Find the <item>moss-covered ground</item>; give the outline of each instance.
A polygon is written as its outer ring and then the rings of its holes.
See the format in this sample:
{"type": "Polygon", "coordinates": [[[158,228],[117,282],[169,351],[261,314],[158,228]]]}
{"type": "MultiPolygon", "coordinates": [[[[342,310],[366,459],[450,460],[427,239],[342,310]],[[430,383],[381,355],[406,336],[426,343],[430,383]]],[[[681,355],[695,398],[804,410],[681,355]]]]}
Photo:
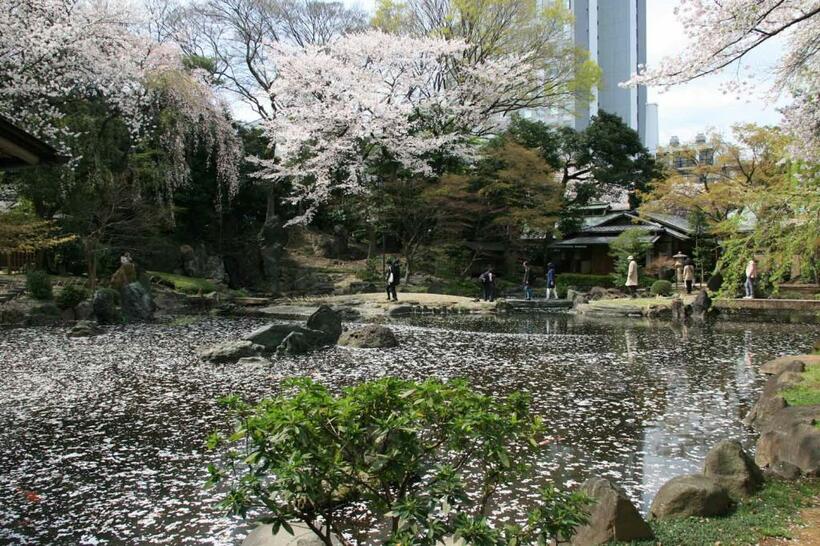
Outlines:
{"type": "Polygon", "coordinates": [[[630,543],[637,545],[688,546],[741,545],[757,545],[769,538],[793,538],[795,528],[802,524],[817,525],[818,522],[803,521],[800,514],[802,510],[817,505],[820,500],[820,479],[792,482],[778,480],[769,480],[761,491],[753,497],[738,504],[729,516],[718,518],[683,518],[649,522],[656,535],[655,540],[630,543]]]}
{"type": "Polygon", "coordinates": [[[200,292],[205,293],[216,291],[216,286],[208,279],[184,276],[171,273],[155,271],[148,271],[148,274],[158,278],[171,285],[177,290],[186,293],[195,294],[200,292]]]}

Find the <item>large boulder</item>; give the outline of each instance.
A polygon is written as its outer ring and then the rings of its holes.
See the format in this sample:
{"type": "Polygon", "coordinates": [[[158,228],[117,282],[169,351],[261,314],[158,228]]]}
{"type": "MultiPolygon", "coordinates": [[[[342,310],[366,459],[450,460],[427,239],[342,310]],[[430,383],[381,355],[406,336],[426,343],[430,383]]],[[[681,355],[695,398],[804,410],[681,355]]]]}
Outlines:
{"type": "Polygon", "coordinates": [[[739,442],[731,440],[724,440],[713,447],[708,453],[705,460],[703,475],[713,479],[730,493],[734,498],[744,498],[756,492],[762,487],[764,479],[760,469],[752,457],[745,452],[739,442]]]}
{"type": "Polygon", "coordinates": [[[288,335],[296,329],[301,327],[285,323],[277,323],[273,324],[268,324],[253,331],[244,338],[246,340],[262,346],[268,351],[275,351],[288,335]]]}
{"type": "Polygon", "coordinates": [[[102,288],[95,291],[92,301],[92,305],[95,317],[100,324],[109,324],[121,322],[121,314],[118,305],[118,296],[117,292],[111,289],[102,288]]]}
{"type": "Polygon", "coordinates": [[[203,360],[213,363],[234,363],[245,357],[259,356],[265,348],[246,340],[240,340],[238,341],[229,341],[210,346],[204,347],[197,350],[197,355],[203,360]]]}
{"type": "Polygon", "coordinates": [[[594,504],[591,509],[588,523],[577,528],[572,540],[572,544],[580,546],[593,546],[610,542],[619,541],[628,542],[636,540],[645,540],[654,538],[652,530],[623,491],[606,479],[598,478],[590,478],[579,489],[594,500],[594,504]]]}
{"type": "Polygon", "coordinates": [[[310,346],[312,351],[333,344],[326,332],[305,327],[300,325],[288,324],[271,324],[262,327],[252,332],[243,339],[250,341],[263,347],[266,353],[270,353],[277,352],[289,354],[302,354],[287,350],[282,346],[290,335],[295,333],[299,335],[298,341],[295,340],[291,343],[298,343],[300,347],[304,345],[310,346]]]}
{"type": "Polygon", "coordinates": [[[412,315],[416,312],[416,308],[411,305],[399,305],[390,308],[387,313],[389,317],[403,317],[412,315]]]}
{"type": "Polygon", "coordinates": [[[119,290],[137,280],[137,275],[136,266],[132,263],[122,263],[112,276],[110,282],[111,287],[119,290]]]}
{"type": "Polygon", "coordinates": [[[149,289],[139,282],[132,282],[123,288],[120,293],[123,314],[128,321],[133,322],[146,322],[152,320],[155,306],[149,289]]]}
{"type": "Polygon", "coordinates": [[[179,250],[182,261],[182,265],[183,271],[187,276],[211,279],[219,282],[223,282],[227,280],[227,276],[224,261],[221,256],[209,255],[204,244],[200,244],[195,248],[189,245],[182,245],[179,250]]]}
{"type": "Polygon", "coordinates": [[[693,317],[700,320],[705,320],[708,316],[712,305],[712,301],[706,290],[700,290],[695,299],[691,305],[692,313],[693,317]]]}
{"type": "Polygon", "coordinates": [[[93,305],[91,300],[86,300],[79,303],[74,309],[74,316],[76,320],[89,320],[92,316],[94,312],[93,305]]]}
{"type": "Polygon", "coordinates": [[[769,375],[778,375],[786,371],[795,372],[803,372],[806,366],[815,364],[820,365],[820,354],[816,355],[808,355],[788,356],[778,357],[763,364],[760,368],[761,373],[769,375]]]}
{"type": "Polygon", "coordinates": [[[700,516],[704,517],[725,515],[730,511],[731,501],[727,490],[721,486],[714,480],[701,474],[694,474],[676,477],[664,484],[658,492],[652,502],[649,513],[650,519],[664,519],[678,517],[700,516]]]}
{"type": "Polygon", "coordinates": [[[368,325],[364,327],[354,330],[350,330],[343,333],[338,340],[339,345],[357,348],[390,348],[398,346],[398,342],[392,330],[384,326],[376,325],[368,325]]]}
{"type": "Polygon", "coordinates": [[[719,291],[722,286],[723,282],[723,276],[720,271],[716,271],[709,279],[707,282],[707,287],[710,291],[714,293],[719,291]]]}
{"type": "Polygon", "coordinates": [[[773,469],[780,463],[787,463],[798,468],[802,474],[809,476],[820,476],[820,429],[815,424],[820,421],[820,406],[801,406],[799,407],[786,407],[774,414],[767,422],[758,441],[755,457],[755,462],[763,469],[773,469]]]}
{"type": "Polygon", "coordinates": [[[605,288],[596,286],[589,290],[588,294],[590,302],[591,301],[602,299],[606,299],[610,297],[610,292],[605,288]]]}
{"type": "Polygon", "coordinates": [[[82,320],[75,323],[73,327],[68,331],[67,336],[70,337],[88,337],[98,335],[101,331],[95,322],[86,320],[82,320]]]}
{"type": "Polygon", "coordinates": [[[342,332],[342,324],[340,315],[335,311],[326,305],[321,305],[308,319],[306,325],[308,329],[318,331],[324,333],[320,340],[326,345],[332,345],[337,342],[342,332]]]}
{"type": "Polygon", "coordinates": [[[761,395],[744,419],[744,423],[760,430],[766,428],[773,417],[783,409],[787,407],[787,404],[783,398],[781,392],[802,382],[804,376],[798,372],[788,370],[789,366],[784,365],[782,371],[777,375],[770,377],[764,386],[761,395]]]}
{"type": "Polygon", "coordinates": [[[300,355],[309,353],[318,348],[316,343],[316,339],[312,339],[311,336],[299,331],[293,331],[286,337],[276,350],[277,354],[284,355],[300,355]]]}

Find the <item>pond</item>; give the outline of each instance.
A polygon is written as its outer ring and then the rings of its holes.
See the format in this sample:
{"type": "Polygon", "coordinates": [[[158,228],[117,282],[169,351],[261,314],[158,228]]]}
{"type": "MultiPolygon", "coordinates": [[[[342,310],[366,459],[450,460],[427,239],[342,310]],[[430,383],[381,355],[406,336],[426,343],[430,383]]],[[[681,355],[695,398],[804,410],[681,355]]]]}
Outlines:
{"type": "Polygon", "coordinates": [[[484,392],[502,394],[519,389],[533,395],[534,408],[560,440],[545,450],[533,479],[509,486],[495,512],[507,520],[547,478],[569,488],[595,473],[615,480],[643,510],[666,478],[698,469],[708,448],[722,438],[737,438],[751,448],[754,438],[740,420],[761,390],[758,366],[772,357],[808,350],[820,334],[816,326],[721,323],[711,327],[597,321],[564,314],[545,314],[533,316],[408,319],[393,325],[402,347],[387,351],[335,348],[310,356],[277,360],[272,367],[205,365],[194,357],[195,346],[235,338],[261,324],[259,320],[203,318],[188,323],[114,327],[95,338],[66,339],[64,330],[44,328],[0,331],[0,544],[239,544],[249,524],[220,514],[215,492],[203,490],[206,464],[214,459],[202,446],[206,434],[227,424],[215,398],[234,391],[252,400],[276,393],[281,378],[303,374],[336,387],[386,375],[418,379],[464,377],[484,392]]]}

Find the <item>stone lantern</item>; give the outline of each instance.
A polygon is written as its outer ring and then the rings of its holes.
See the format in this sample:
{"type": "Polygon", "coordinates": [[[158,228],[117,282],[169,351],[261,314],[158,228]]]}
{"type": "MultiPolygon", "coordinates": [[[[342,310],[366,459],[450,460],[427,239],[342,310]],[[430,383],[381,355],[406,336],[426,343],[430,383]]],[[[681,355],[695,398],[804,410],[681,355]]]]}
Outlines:
{"type": "Polygon", "coordinates": [[[673,256],[676,275],[675,274],[676,286],[676,290],[678,289],[678,285],[682,282],[683,271],[684,263],[688,256],[680,251],[673,256]]]}

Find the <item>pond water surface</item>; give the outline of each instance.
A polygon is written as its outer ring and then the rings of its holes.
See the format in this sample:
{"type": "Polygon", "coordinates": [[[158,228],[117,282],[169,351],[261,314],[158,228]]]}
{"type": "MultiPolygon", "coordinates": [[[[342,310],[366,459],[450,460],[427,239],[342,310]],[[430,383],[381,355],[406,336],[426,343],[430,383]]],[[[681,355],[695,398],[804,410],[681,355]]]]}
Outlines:
{"type": "Polygon", "coordinates": [[[63,329],[0,330],[0,544],[239,544],[250,524],[221,515],[215,492],[203,490],[206,466],[215,456],[202,448],[206,434],[227,424],[214,399],[233,391],[253,400],[276,393],[283,377],[306,375],[336,387],[386,375],[418,379],[464,377],[484,392],[500,394],[520,389],[533,395],[534,409],[561,440],[545,450],[532,479],[510,485],[495,508],[495,517],[508,521],[547,479],[569,488],[595,473],[615,480],[644,511],[659,486],[672,476],[697,470],[710,446],[723,438],[735,438],[752,448],[754,437],[740,420],[761,390],[760,364],[773,357],[808,350],[820,333],[816,326],[729,323],[700,328],[632,321],[601,322],[559,313],[526,317],[472,317],[410,319],[393,325],[402,347],[386,351],[336,348],[309,356],[276,360],[272,367],[206,365],[197,361],[193,349],[202,344],[238,338],[261,321],[204,318],[185,325],[118,326],[95,338],[67,339],[63,329]]]}

